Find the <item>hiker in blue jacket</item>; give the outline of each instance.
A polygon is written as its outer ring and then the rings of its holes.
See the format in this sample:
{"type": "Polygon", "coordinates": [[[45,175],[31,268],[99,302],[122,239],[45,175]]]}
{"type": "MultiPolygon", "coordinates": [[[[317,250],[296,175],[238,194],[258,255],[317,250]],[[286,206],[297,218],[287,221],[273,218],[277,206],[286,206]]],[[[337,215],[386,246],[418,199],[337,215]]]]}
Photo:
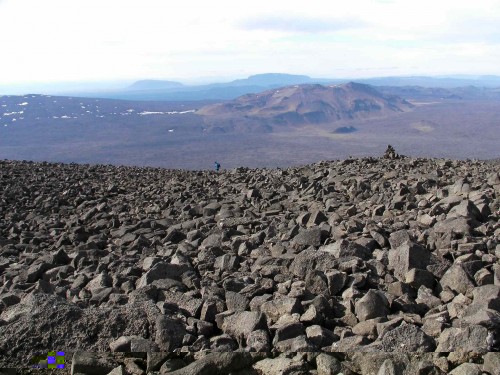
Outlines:
{"type": "Polygon", "coordinates": [[[217,172],[218,172],[220,168],[220,164],[216,161],[214,163],[214,167],[217,172]]]}

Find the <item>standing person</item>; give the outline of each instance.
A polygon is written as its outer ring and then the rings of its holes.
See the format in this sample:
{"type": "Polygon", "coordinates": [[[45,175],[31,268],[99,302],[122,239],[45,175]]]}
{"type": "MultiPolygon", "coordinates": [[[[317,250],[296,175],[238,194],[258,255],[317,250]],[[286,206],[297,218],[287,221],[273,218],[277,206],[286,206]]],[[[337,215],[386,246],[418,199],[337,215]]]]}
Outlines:
{"type": "Polygon", "coordinates": [[[220,168],[220,164],[216,161],[214,163],[214,167],[217,172],[218,172],[220,168]]]}

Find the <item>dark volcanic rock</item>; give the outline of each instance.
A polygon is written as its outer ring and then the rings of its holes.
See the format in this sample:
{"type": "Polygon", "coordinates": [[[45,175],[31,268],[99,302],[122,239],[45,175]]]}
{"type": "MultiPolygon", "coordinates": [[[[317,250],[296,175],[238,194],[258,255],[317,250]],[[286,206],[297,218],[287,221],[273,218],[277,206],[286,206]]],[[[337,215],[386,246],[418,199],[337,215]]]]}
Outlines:
{"type": "Polygon", "coordinates": [[[420,329],[416,326],[412,324],[402,324],[402,325],[386,333],[381,340],[381,347],[383,352],[424,352],[433,351],[435,348],[435,344],[433,339],[427,335],[420,329]]]}
{"type": "Polygon", "coordinates": [[[156,334],[155,341],[159,348],[163,351],[171,351],[176,348],[179,347],[182,342],[184,336],[186,332],[185,327],[180,321],[163,316],[159,315],[156,320],[156,334]]]}
{"type": "Polygon", "coordinates": [[[183,368],[168,373],[174,375],[216,375],[226,373],[231,373],[250,366],[253,362],[252,358],[249,353],[240,353],[236,352],[234,353],[211,353],[183,368]]]}
{"type": "Polygon", "coordinates": [[[410,270],[415,268],[424,270],[429,263],[430,255],[428,251],[420,245],[410,242],[404,242],[404,243],[395,248],[391,249],[388,256],[389,262],[389,268],[394,270],[395,277],[402,281],[405,281],[406,275],[410,270]]]}
{"type": "Polygon", "coordinates": [[[294,237],[293,241],[300,245],[312,246],[316,246],[316,247],[321,245],[321,237],[322,235],[320,227],[313,227],[308,229],[301,229],[298,234],[294,237]]]}
{"type": "Polygon", "coordinates": [[[438,340],[437,351],[452,351],[475,352],[479,352],[479,353],[488,351],[488,345],[487,341],[488,333],[487,329],[481,326],[470,326],[465,328],[448,328],[443,331],[438,340]]]}
{"type": "Polygon", "coordinates": [[[390,150],[385,158],[348,159],[292,168],[211,172],[141,168],[0,161],[0,368],[12,367],[41,351],[64,349],[80,373],[139,373],[155,371],[181,373],[231,372],[236,373],[329,373],[329,367],[347,374],[384,373],[439,374],[471,368],[492,372],[497,357],[482,354],[500,351],[500,271],[498,162],[462,161],[406,158],[390,150]],[[234,351],[221,360],[200,353],[207,351],[234,351]],[[351,353],[387,353],[372,362],[351,353]],[[108,352],[109,357],[79,355],[74,352],[108,352]],[[419,352],[418,360],[406,357],[406,352],[419,352]],[[436,350],[450,355],[425,356],[436,350]],[[318,357],[317,351],[340,352],[318,357]]]}
{"type": "Polygon", "coordinates": [[[386,297],[380,291],[369,290],[367,294],[360,299],[355,303],[355,313],[357,317],[360,321],[363,321],[379,317],[385,317],[389,312],[389,303],[386,297]]]}

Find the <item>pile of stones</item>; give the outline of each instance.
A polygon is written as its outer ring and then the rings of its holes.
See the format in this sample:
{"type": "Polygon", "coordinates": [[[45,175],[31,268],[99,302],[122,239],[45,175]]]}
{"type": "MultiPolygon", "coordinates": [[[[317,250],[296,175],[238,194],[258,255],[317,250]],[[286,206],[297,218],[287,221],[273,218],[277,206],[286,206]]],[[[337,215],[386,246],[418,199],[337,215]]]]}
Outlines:
{"type": "Polygon", "coordinates": [[[85,374],[310,374],[499,374],[500,322],[500,189],[499,162],[410,158],[391,153],[385,157],[341,160],[284,169],[235,169],[218,172],[169,170],[150,168],[0,161],[0,367],[18,367],[36,354],[48,350],[65,350],[69,372],[85,374]]]}

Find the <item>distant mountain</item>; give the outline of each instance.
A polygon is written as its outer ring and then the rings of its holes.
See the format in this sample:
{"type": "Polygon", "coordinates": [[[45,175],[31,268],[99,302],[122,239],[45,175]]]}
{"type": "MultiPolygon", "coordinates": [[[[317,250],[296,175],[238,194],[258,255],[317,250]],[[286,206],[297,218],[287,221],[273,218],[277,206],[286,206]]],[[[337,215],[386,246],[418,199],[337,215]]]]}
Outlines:
{"type": "Polygon", "coordinates": [[[406,77],[379,77],[364,79],[357,79],[356,81],[377,86],[418,86],[428,88],[456,88],[469,86],[486,87],[500,87],[500,76],[439,76],[435,77],[419,76],[410,76],[406,77]]]}
{"type": "Polygon", "coordinates": [[[418,100],[439,99],[455,100],[459,99],[500,99],[500,88],[479,87],[471,86],[452,88],[425,87],[419,86],[380,86],[376,89],[385,94],[394,95],[410,99],[418,100]]]}
{"type": "MultiPolygon", "coordinates": [[[[121,89],[74,91],[70,92],[66,90],[59,94],[85,97],[130,100],[155,101],[182,101],[205,100],[217,101],[224,100],[232,100],[246,94],[258,93],[270,89],[293,85],[312,84],[321,84],[325,85],[349,83],[349,79],[314,78],[304,75],[297,75],[278,73],[264,73],[250,76],[244,79],[200,85],[184,85],[179,82],[164,80],[144,80],[138,81],[127,87],[121,89]]],[[[489,90],[500,87],[500,76],[460,76],[438,77],[410,76],[408,77],[381,77],[361,79],[356,79],[357,82],[379,87],[410,87],[419,98],[434,98],[439,97],[460,98],[464,96],[454,91],[460,88],[469,88],[474,85],[478,90],[473,93],[474,98],[491,96],[489,90]],[[452,92],[441,95],[438,90],[452,90],[452,92]],[[419,89],[433,89],[423,91],[419,89]]],[[[461,92],[468,97],[472,94],[472,90],[465,89],[461,92]]]]}
{"type": "Polygon", "coordinates": [[[298,84],[313,83],[319,83],[319,81],[327,81],[323,79],[314,79],[308,76],[304,75],[295,75],[279,73],[266,73],[264,74],[260,74],[249,76],[248,78],[236,80],[230,82],[222,85],[233,86],[258,86],[265,87],[284,86],[298,84]]]}
{"type": "Polygon", "coordinates": [[[127,90],[135,91],[140,90],[163,90],[176,89],[184,87],[183,83],[173,81],[157,80],[141,80],[134,83],[125,89],[127,90]]]}
{"type": "Polygon", "coordinates": [[[346,84],[325,86],[317,84],[295,85],[266,91],[261,93],[245,95],[229,102],[209,105],[200,108],[196,113],[205,117],[207,122],[220,123],[224,120],[231,119],[233,123],[238,119],[263,122],[270,126],[277,125],[297,125],[330,123],[335,121],[384,116],[393,113],[409,111],[413,108],[412,104],[396,96],[385,95],[368,85],[350,82],[346,84]]]}
{"type": "Polygon", "coordinates": [[[95,92],[87,92],[71,93],[75,96],[92,97],[127,100],[166,101],[216,100],[231,100],[246,94],[262,92],[268,89],[298,84],[313,83],[320,83],[324,84],[337,81],[319,78],[313,78],[303,75],[296,75],[277,73],[268,73],[249,76],[248,78],[235,80],[228,82],[189,86],[174,81],[144,80],[138,81],[123,90],[119,90],[95,92]]]}

